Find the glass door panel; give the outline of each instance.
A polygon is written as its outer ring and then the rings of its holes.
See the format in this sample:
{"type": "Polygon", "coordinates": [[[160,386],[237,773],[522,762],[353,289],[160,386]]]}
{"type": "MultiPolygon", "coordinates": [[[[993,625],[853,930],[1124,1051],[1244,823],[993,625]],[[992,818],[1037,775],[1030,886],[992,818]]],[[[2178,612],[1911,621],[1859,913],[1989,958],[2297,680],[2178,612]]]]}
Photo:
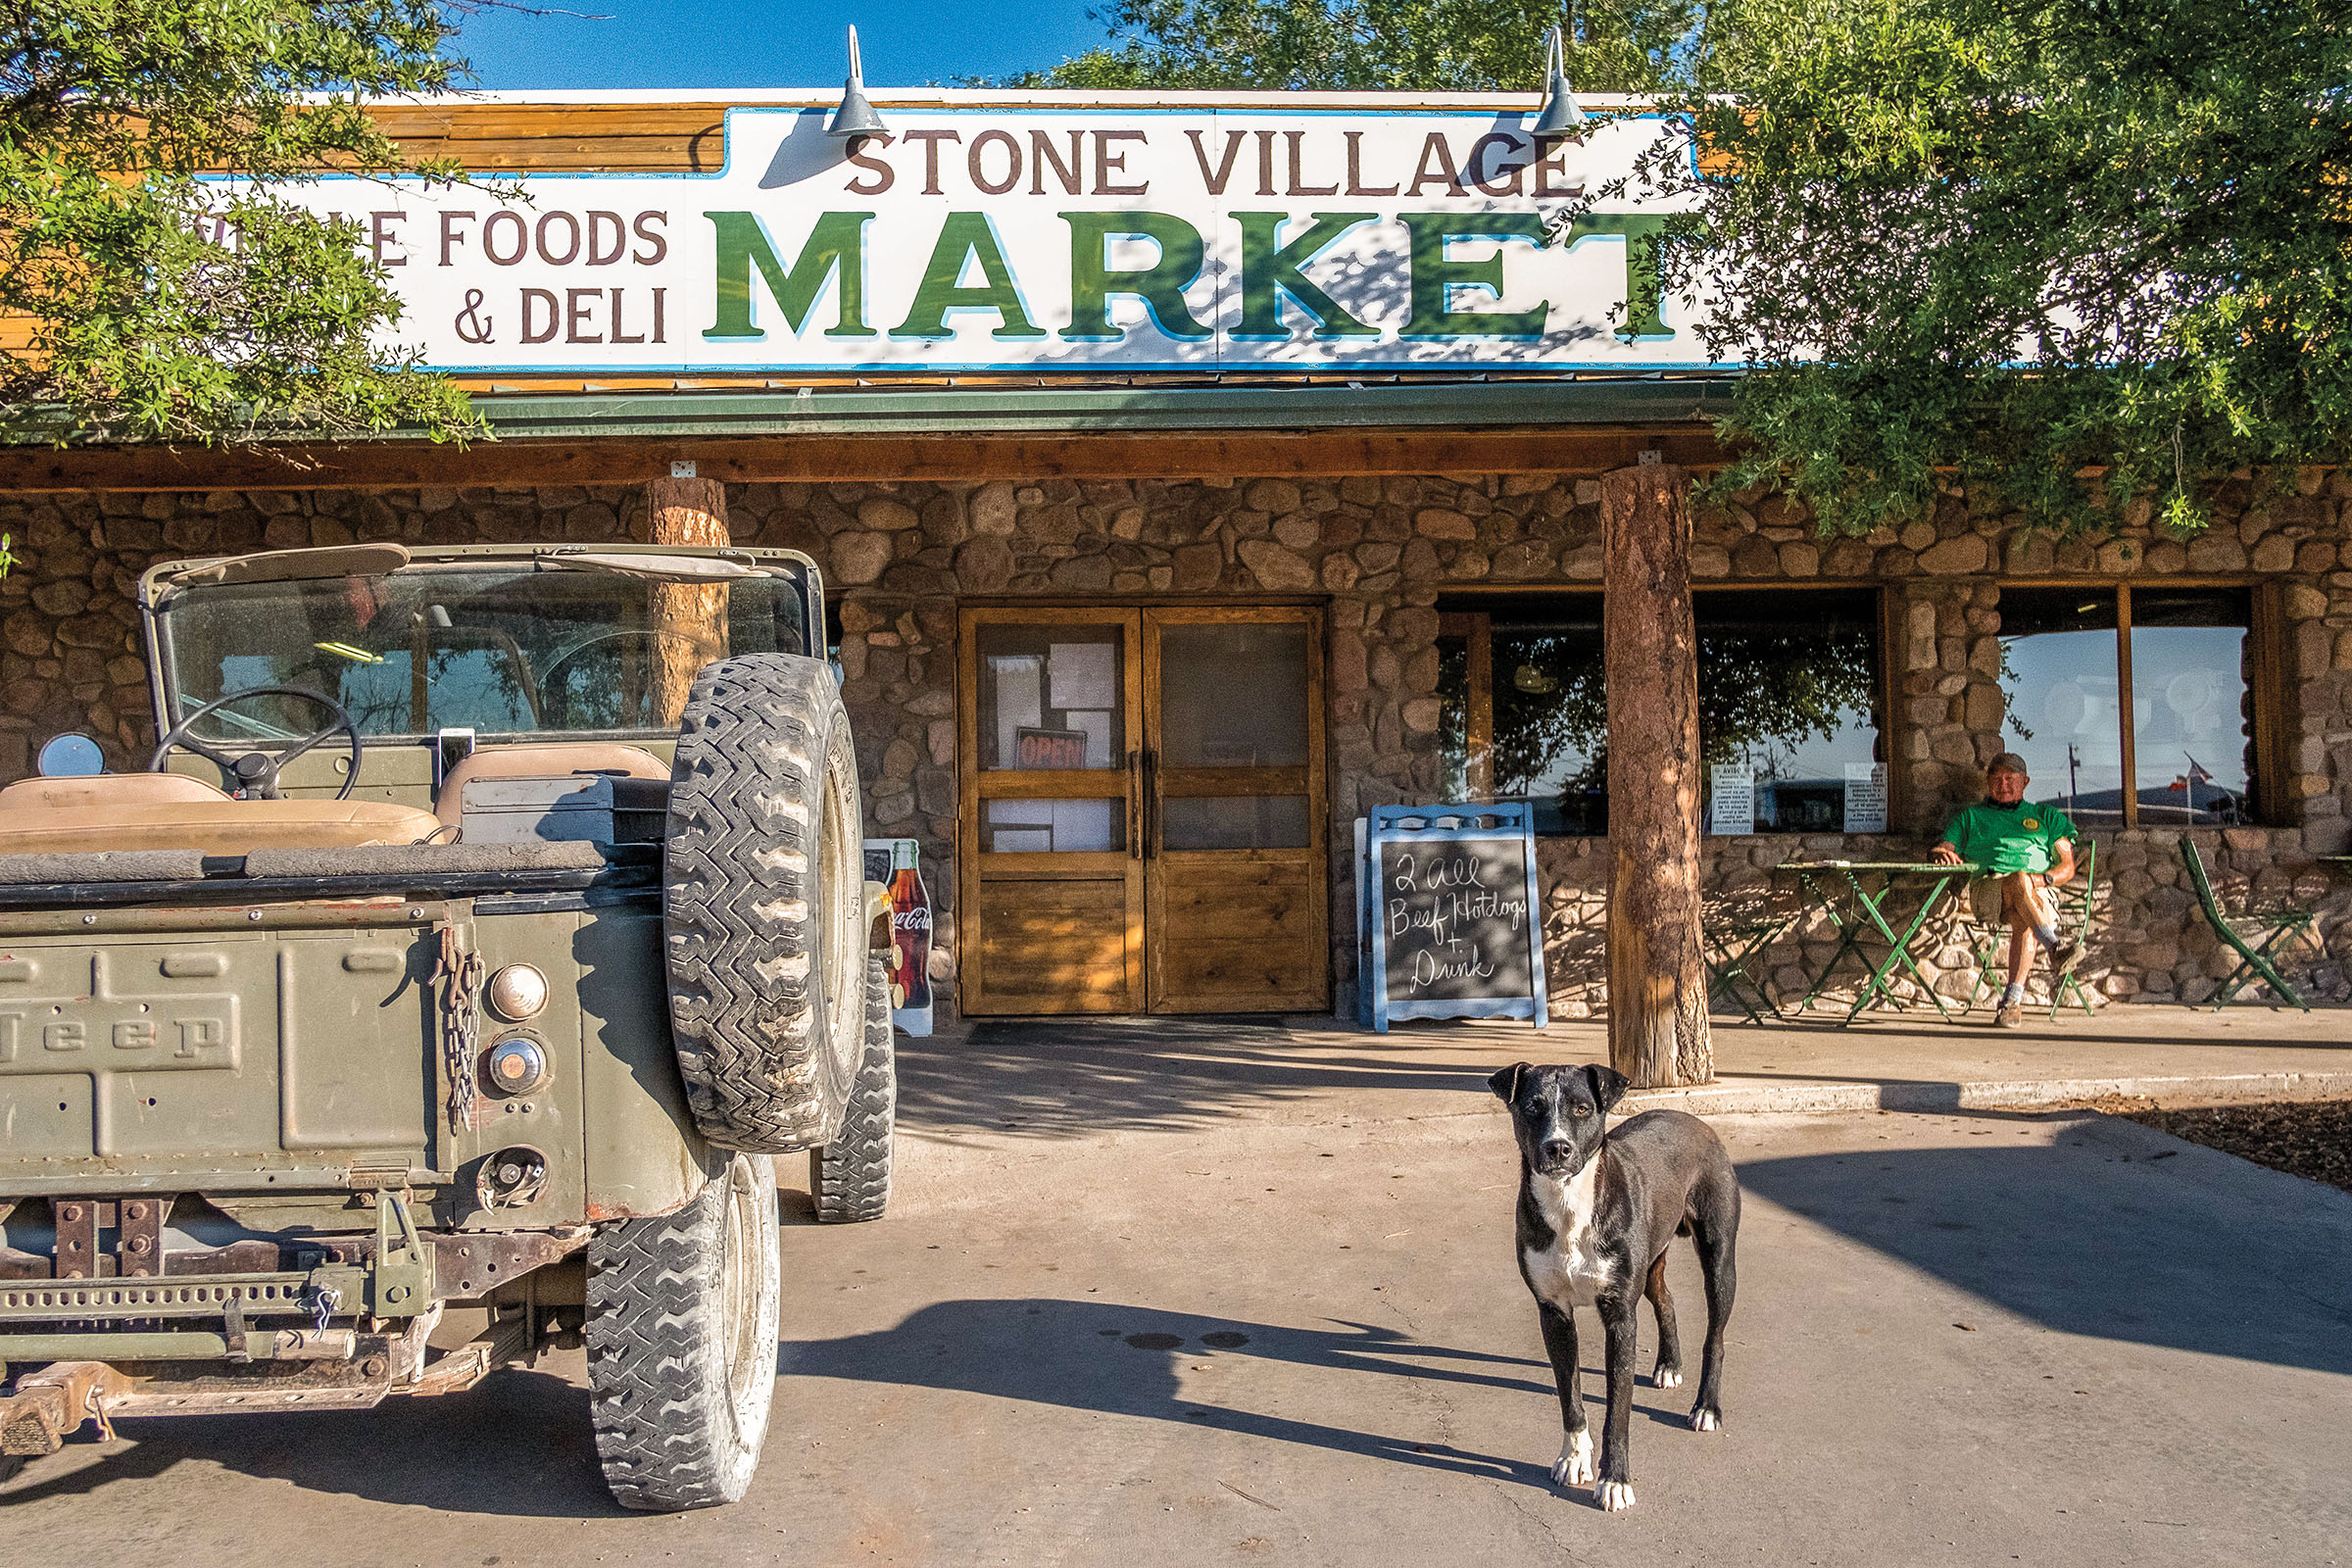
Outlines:
{"type": "Polygon", "coordinates": [[[1144,890],[1141,859],[1140,619],[1133,610],[1038,608],[965,611],[960,667],[963,919],[963,1008],[972,1015],[1138,1011],[1145,1005],[1143,963],[1144,890]]]}
{"type": "Polygon", "coordinates": [[[1327,1006],[1330,967],[1321,723],[1321,621],[1313,609],[1160,609],[1146,613],[1144,816],[1148,901],[1147,958],[1152,1006],[1154,1011],[1304,1010],[1327,1006]]]}
{"type": "Polygon", "coordinates": [[[1171,770],[1304,766],[1308,746],[1307,627],[1297,622],[1158,625],[1158,746],[1161,765],[1171,770]]]}
{"type": "Polygon", "coordinates": [[[983,770],[1104,769],[1123,766],[1129,746],[1122,693],[1128,627],[1115,622],[1107,624],[1055,624],[989,623],[978,627],[978,766],[983,770]]]}

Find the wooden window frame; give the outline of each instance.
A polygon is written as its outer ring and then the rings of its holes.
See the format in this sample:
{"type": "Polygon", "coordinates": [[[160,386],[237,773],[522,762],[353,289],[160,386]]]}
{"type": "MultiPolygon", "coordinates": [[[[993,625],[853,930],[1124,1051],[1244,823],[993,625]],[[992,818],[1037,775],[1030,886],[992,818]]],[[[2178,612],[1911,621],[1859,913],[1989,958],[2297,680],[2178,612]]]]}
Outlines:
{"type": "Polygon", "coordinates": [[[2274,579],[2251,584],[2248,621],[2249,653],[2249,749],[2256,770],[2249,789],[2256,822],[2267,826],[2289,825],[2291,818],[2288,697],[2290,685],[2287,668],[2283,586],[2274,579]]]}
{"type": "Polygon", "coordinates": [[[1485,612],[1452,612],[1440,613],[1439,638],[1460,637],[1467,643],[1465,665],[1465,790],[1472,800],[1484,802],[1492,800],[1493,690],[1491,614],[1485,612]]]}

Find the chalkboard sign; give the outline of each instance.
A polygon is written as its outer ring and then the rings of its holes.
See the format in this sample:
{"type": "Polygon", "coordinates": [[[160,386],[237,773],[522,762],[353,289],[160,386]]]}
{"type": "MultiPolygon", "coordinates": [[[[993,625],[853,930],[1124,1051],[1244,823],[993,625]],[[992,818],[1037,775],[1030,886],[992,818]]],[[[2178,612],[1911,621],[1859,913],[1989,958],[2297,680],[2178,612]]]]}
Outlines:
{"type": "Polygon", "coordinates": [[[1375,808],[1367,822],[1359,879],[1365,894],[1360,912],[1370,941],[1362,982],[1373,1028],[1385,1032],[1392,1017],[1524,1016],[1541,1029],[1546,1021],[1545,989],[1531,808],[1523,804],[1375,808]]]}

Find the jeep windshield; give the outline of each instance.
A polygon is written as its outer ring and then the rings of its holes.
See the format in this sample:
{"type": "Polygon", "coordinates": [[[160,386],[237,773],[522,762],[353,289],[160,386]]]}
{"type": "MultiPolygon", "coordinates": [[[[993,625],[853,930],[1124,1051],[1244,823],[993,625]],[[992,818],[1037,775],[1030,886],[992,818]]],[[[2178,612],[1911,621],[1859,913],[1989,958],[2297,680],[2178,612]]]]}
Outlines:
{"type": "MultiPolygon", "coordinates": [[[[662,578],[659,558],[645,558],[646,573],[617,558],[515,557],[418,563],[387,573],[272,581],[173,583],[156,596],[156,645],[172,722],[225,695],[260,687],[298,687],[335,700],[369,738],[420,738],[442,729],[470,728],[482,735],[656,734],[674,729],[686,687],[703,663],[730,654],[808,651],[804,576],[789,561],[776,560],[716,582],[662,578]]],[[[203,740],[270,743],[309,735],[322,722],[320,709],[300,699],[259,697],[205,718],[193,733],[203,740]]]]}

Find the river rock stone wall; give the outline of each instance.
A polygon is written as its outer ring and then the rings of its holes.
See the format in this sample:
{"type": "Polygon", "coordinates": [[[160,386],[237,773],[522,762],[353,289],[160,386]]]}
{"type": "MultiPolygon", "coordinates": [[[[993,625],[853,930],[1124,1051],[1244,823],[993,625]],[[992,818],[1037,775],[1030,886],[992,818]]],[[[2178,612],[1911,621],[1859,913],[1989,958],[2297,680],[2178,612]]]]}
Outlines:
{"type": "MultiPolygon", "coordinates": [[[[956,611],[965,602],[1242,597],[1312,600],[1326,606],[1334,867],[1346,867],[1348,822],[1371,805],[1427,802],[1441,790],[1438,599],[1475,585],[1598,585],[1601,569],[1598,479],[1522,475],[731,486],[729,525],[736,543],[802,548],[823,564],[838,606],[841,662],[874,832],[920,839],[938,915],[933,961],[944,1004],[956,996],[956,611]]],[[[2280,629],[2287,826],[2199,833],[2226,896],[2291,897],[2324,908],[2324,948],[2291,960],[2322,996],[2350,996],[2346,877],[2314,858],[2344,851],[2352,818],[2352,476],[2309,469],[2281,493],[2230,485],[2212,527],[2190,541],[2163,538],[2139,514],[2108,540],[2056,542],[1960,495],[1944,496],[1932,517],[1862,539],[1820,540],[1806,516],[1767,498],[1740,498],[1697,517],[1692,566],[1697,582],[1883,584],[1887,594],[1899,819],[1892,837],[1707,840],[1719,891],[1735,901],[1792,897],[1768,870],[1791,853],[1860,858],[1915,851],[1979,784],[2001,722],[1998,630],[2003,581],[2262,580],[2272,585],[2280,629]]],[[[119,766],[140,766],[152,738],[132,586],[151,563],[191,555],[386,538],[416,543],[619,539],[643,532],[643,498],[633,486],[560,489],[0,495],[0,521],[22,560],[0,586],[0,776],[22,776],[39,740],[68,727],[97,733],[119,766]]],[[[2222,961],[2184,894],[2174,834],[2150,830],[2103,842],[2101,919],[2086,975],[2100,1000],[2196,998],[2222,961]]],[[[1606,841],[1559,838],[1540,849],[1552,998],[1562,1014],[1588,1012],[1601,1000],[1606,841]]],[[[1788,993],[1829,954],[1822,922],[1795,927],[1761,962],[1766,984],[1788,993]]],[[[1335,980],[1344,999],[1354,981],[1352,892],[1343,868],[1332,891],[1335,980]]],[[[1954,930],[1930,955],[1937,984],[1965,992],[1965,933],[1954,930]]]]}

